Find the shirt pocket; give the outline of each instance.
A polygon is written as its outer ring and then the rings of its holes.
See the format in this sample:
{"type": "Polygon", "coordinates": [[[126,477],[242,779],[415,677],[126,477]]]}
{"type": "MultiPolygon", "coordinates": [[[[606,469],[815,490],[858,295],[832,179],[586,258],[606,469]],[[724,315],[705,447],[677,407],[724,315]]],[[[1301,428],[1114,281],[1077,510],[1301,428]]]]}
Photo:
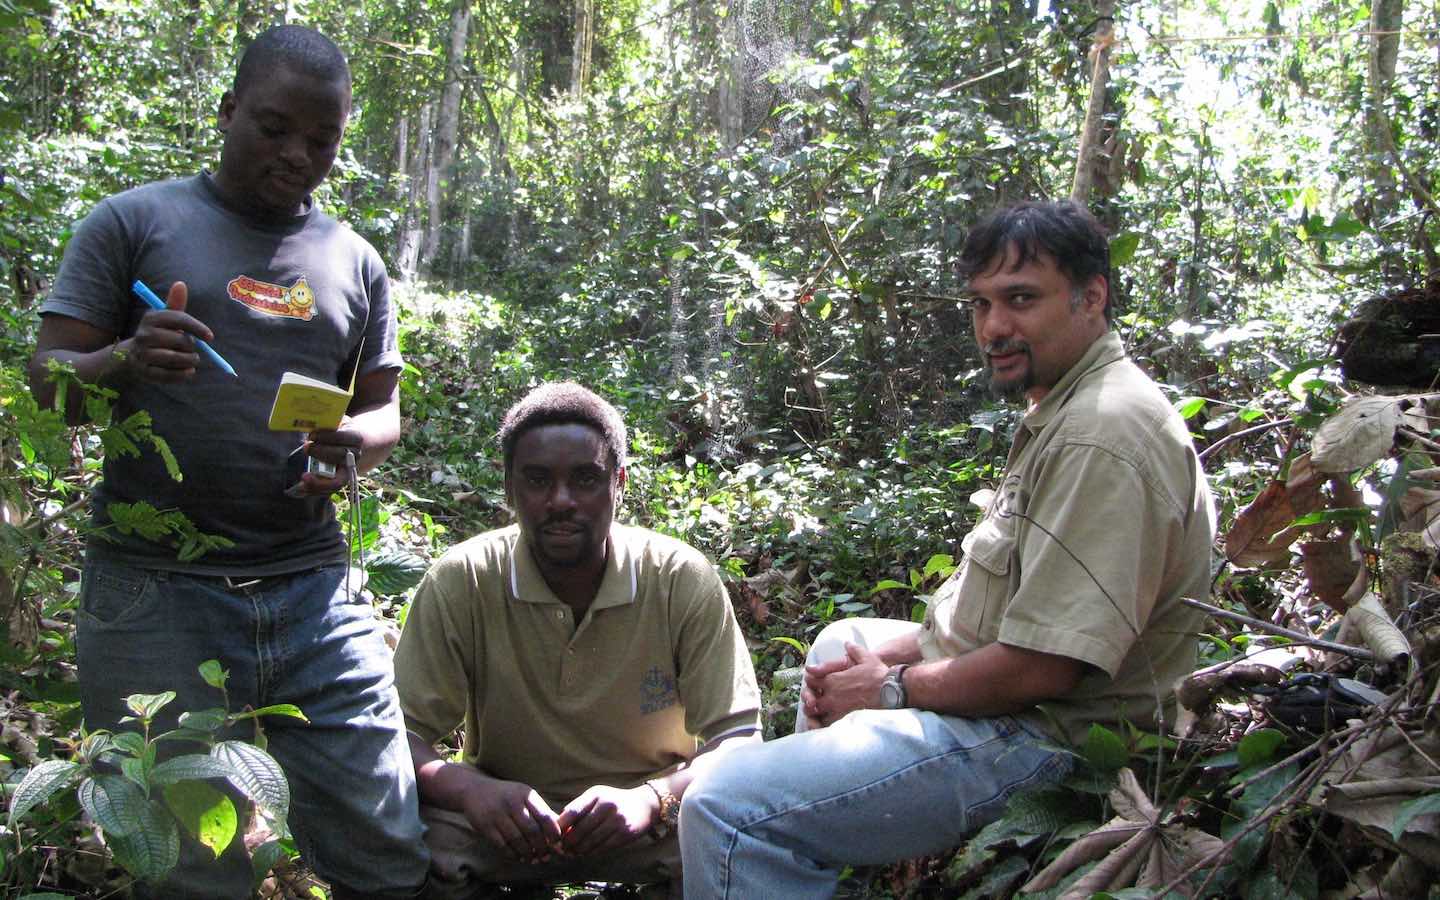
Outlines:
{"type": "Polygon", "coordinates": [[[961,595],[955,610],[953,625],[957,631],[968,636],[980,646],[994,642],[998,637],[1004,612],[1015,591],[1020,576],[1017,546],[1019,524],[1023,517],[1023,501],[1017,480],[1008,480],[983,520],[961,541],[965,557],[964,583],[960,586],[961,595]]]}

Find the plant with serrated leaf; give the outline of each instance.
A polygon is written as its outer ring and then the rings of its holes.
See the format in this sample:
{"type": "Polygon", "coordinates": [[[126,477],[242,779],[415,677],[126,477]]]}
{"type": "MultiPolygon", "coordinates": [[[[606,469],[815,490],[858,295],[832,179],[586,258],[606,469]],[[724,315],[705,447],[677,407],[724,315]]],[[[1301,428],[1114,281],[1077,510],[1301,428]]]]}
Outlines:
{"type": "MultiPolygon", "coordinates": [[[[219,780],[256,805],[279,837],[288,837],[289,785],[278,763],[265,750],[261,717],[272,715],[306,718],[294,704],[281,704],[231,713],[226,688],[228,673],[213,659],[198,667],[203,679],[222,693],[223,706],[182,713],[176,729],[153,735],[152,729],[159,712],[176,698],[174,692],[129,695],[125,700],[131,714],[120,721],[138,725],[138,730],[115,732],[101,730],[84,734],[73,743],[70,759],[52,759],[36,764],[13,791],[7,827],[19,836],[15,826],[39,805],[53,806],[70,797],[103,833],[116,862],[139,880],[157,881],[178,863],[182,830],[219,857],[239,835],[241,818],[231,794],[213,783],[219,780]],[[160,752],[164,743],[200,744],[209,752],[172,755],[160,752]],[[254,723],[255,743],[221,737],[246,721],[254,723]]],[[[275,859],[269,848],[260,848],[256,858],[275,859]]],[[[31,848],[44,837],[43,833],[30,841],[31,848]]]]}

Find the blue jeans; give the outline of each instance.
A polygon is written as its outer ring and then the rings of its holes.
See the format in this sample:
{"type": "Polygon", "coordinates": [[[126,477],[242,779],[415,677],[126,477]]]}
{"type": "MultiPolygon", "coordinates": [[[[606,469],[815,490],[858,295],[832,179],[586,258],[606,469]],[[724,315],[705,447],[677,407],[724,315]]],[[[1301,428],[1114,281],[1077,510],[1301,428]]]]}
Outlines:
{"type": "Polygon", "coordinates": [[[1016,791],[1059,781],[1070,770],[1069,756],[1043,746],[1048,739],[1009,717],[967,719],[910,709],[855,711],[830,726],[734,749],[722,764],[698,777],[683,796],[680,830],[686,900],[750,900],[758,897],[827,898],[833,895],[840,872],[845,865],[879,864],[944,851],[1002,815],[1006,802],[1016,791]]]}
{"type": "MultiPolygon", "coordinates": [[[[391,657],[370,606],[347,596],[344,563],[252,582],[136,568],[92,558],[85,561],[77,626],[77,656],[85,720],[88,728],[135,729],[135,723],[121,724],[127,694],[175,691],[178,698],[166,707],[151,734],[174,728],[180,712],[222,706],[222,694],[202,681],[196,668],[206,659],[217,659],[228,672],[229,707],[233,711],[279,703],[295,703],[309,720],[267,716],[263,722],[269,750],[285,771],[292,793],[289,821],[303,855],[321,877],[354,890],[381,895],[408,896],[421,888],[428,868],[411,757],[394,687],[391,657]]],[[[182,864],[160,888],[161,897],[250,897],[250,866],[238,836],[218,863],[192,841],[183,841],[182,864]]],[[[231,737],[254,738],[253,726],[243,723],[231,737]]]]}

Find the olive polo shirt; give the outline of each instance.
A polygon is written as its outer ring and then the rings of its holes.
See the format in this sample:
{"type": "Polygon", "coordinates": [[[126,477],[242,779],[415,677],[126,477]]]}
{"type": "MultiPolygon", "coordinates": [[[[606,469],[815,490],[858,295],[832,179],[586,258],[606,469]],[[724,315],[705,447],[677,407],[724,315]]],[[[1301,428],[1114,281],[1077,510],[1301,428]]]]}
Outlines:
{"type": "Polygon", "coordinates": [[[609,536],[607,566],[599,592],[582,620],[549,589],[516,525],[481,535],[452,547],[430,570],[414,597],[395,657],[397,688],[409,731],[431,744],[464,725],[463,758],[492,776],[527,783],[557,808],[595,784],[631,787],[690,760],[702,743],[759,727],[759,695],[752,663],[724,587],[704,556],[684,543],[648,530],[615,524],[609,536]]]}
{"type": "Polygon", "coordinates": [[[1170,697],[1177,680],[1193,671],[1202,616],[1178,601],[1208,596],[1215,518],[1208,486],[1185,424],[1155,384],[1125,356],[1118,336],[1110,331],[1098,339],[1022,421],[1014,437],[1004,477],[980,523],[963,539],[964,562],[931,600],[919,642],[925,660],[954,657],[994,642],[1070,657],[1088,664],[1075,689],[1020,716],[1048,733],[1075,744],[1083,740],[1091,722],[1113,727],[1123,719],[1145,730],[1157,730],[1157,704],[1171,721],[1170,697]]]}

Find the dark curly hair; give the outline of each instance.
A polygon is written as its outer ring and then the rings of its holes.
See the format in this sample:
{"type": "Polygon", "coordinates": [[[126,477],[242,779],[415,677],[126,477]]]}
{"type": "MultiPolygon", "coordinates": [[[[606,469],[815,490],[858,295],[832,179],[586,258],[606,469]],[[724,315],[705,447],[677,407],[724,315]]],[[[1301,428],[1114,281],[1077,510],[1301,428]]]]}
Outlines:
{"type": "Polygon", "coordinates": [[[627,433],[623,419],[615,407],[592,391],[574,382],[551,382],[536,387],[510,408],[505,415],[498,431],[506,478],[511,474],[516,444],[524,432],[540,426],[559,424],[583,424],[601,433],[615,471],[625,468],[627,460],[627,433]]]}
{"type": "Polygon", "coordinates": [[[1078,288],[1097,275],[1104,276],[1107,286],[1106,323],[1113,322],[1114,310],[1109,247],[1105,228],[1086,208],[1072,201],[1026,201],[991,212],[969,232],[959,258],[959,273],[967,279],[984,272],[1003,261],[1010,247],[1014,247],[1018,255],[1014,264],[1016,268],[1034,261],[1041,252],[1051,256],[1062,273],[1078,288]]]}
{"type": "Polygon", "coordinates": [[[284,66],[296,72],[326,81],[343,81],[348,89],[352,80],[346,58],[338,46],[327,37],[312,29],[296,25],[278,25],[265,30],[252,41],[243,53],[237,68],[232,87],[232,94],[238,99],[249,86],[265,77],[277,67],[284,66]]]}

